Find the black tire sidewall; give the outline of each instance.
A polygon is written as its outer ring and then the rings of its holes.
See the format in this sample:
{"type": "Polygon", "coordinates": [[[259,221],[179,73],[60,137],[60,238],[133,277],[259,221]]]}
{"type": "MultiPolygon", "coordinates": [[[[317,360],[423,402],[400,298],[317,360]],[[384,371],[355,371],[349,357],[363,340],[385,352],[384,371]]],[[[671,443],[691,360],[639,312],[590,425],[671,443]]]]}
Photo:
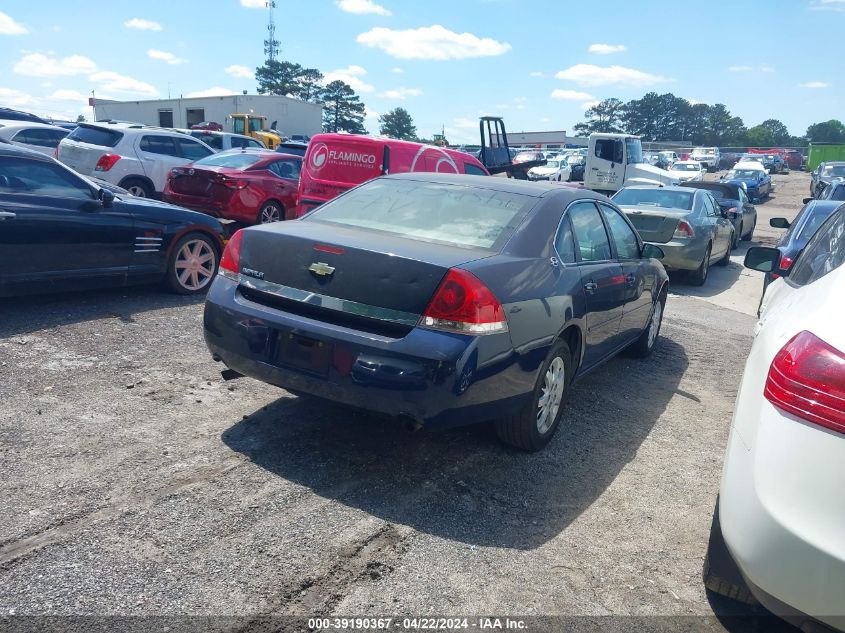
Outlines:
{"type": "Polygon", "coordinates": [[[262,224],[262,220],[263,212],[267,207],[272,206],[278,210],[279,214],[279,221],[283,221],[285,219],[284,214],[284,208],[278,203],[272,200],[270,200],[265,202],[260,206],[256,220],[256,224],[262,224]]]}
{"type": "Polygon", "coordinates": [[[147,199],[152,199],[154,193],[148,184],[142,180],[137,178],[131,178],[124,181],[120,186],[126,189],[128,189],[133,186],[137,186],[143,190],[145,195],[143,196],[147,199]]]}
{"type": "Polygon", "coordinates": [[[214,278],[219,266],[221,254],[218,246],[212,238],[202,233],[195,232],[186,234],[178,240],[172,249],[168,259],[167,270],[165,277],[165,283],[170,290],[177,294],[185,295],[200,294],[207,292],[213,282],[214,278]],[[192,241],[197,239],[202,239],[210,246],[215,255],[215,268],[211,280],[202,288],[198,290],[190,290],[182,286],[177,277],[175,267],[175,263],[179,252],[186,242],[192,241]]]}

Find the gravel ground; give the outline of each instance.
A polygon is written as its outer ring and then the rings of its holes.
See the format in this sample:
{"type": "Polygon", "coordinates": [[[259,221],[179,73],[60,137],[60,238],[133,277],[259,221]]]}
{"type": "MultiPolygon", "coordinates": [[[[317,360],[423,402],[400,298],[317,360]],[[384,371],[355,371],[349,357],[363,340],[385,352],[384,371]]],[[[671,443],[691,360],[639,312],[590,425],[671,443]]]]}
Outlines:
{"type": "Polygon", "coordinates": [[[170,296],[149,288],[8,301],[0,307],[0,461],[4,502],[0,520],[0,614],[201,615],[457,614],[708,616],[705,629],[737,628],[711,616],[747,612],[705,596],[700,574],[736,389],[751,342],[753,317],[698,298],[674,294],[668,303],[661,340],[650,360],[615,359],[585,379],[572,392],[563,427],[546,451],[530,456],[503,447],[485,425],[454,431],[409,433],[393,423],[245,379],[223,383],[201,340],[201,301],[170,296]]]}

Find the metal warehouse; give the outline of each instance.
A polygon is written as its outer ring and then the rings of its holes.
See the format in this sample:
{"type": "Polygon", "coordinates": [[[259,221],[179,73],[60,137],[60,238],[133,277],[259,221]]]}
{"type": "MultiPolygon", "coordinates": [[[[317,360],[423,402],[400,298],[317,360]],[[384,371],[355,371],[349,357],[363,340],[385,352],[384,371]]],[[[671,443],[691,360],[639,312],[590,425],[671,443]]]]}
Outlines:
{"type": "Polygon", "coordinates": [[[195,124],[206,121],[221,123],[226,131],[232,131],[232,122],[227,118],[234,113],[261,115],[267,117],[267,126],[287,135],[299,134],[312,135],[322,132],[322,105],[282,96],[260,95],[230,95],[220,96],[136,101],[116,101],[101,99],[92,99],[96,120],[112,119],[165,127],[188,128],[195,124]]]}

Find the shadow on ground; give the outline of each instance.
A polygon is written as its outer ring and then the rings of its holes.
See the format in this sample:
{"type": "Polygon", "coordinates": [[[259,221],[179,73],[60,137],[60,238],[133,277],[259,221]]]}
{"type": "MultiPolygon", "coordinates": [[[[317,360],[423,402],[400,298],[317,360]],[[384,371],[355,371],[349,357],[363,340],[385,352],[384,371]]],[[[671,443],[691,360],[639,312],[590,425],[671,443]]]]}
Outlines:
{"type": "Polygon", "coordinates": [[[561,532],[605,491],[621,470],[633,458],[674,395],[688,363],[684,348],[663,337],[651,358],[643,360],[617,358],[587,377],[572,390],[561,430],[547,448],[538,454],[521,453],[502,446],[488,424],[445,432],[408,433],[399,424],[311,398],[283,398],[240,421],[222,435],[224,443],[274,474],[313,490],[318,495],[364,511],[387,521],[407,525],[421,532],[474,545],[533,550],[561,532]]]}

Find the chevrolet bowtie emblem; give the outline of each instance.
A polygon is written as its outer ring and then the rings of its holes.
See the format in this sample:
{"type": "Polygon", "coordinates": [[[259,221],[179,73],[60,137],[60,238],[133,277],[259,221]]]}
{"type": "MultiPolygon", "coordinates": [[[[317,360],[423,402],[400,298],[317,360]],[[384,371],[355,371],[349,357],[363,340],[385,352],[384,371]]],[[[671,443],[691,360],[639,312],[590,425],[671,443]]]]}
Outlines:
{"type": "Polygon", "coordinates": [[[316,262],[311,264],[308,270],[318,275],[323,276],[327,276],[333,274],[335,270],[335,268],[325,263],[320,262],[316,262]]]}

